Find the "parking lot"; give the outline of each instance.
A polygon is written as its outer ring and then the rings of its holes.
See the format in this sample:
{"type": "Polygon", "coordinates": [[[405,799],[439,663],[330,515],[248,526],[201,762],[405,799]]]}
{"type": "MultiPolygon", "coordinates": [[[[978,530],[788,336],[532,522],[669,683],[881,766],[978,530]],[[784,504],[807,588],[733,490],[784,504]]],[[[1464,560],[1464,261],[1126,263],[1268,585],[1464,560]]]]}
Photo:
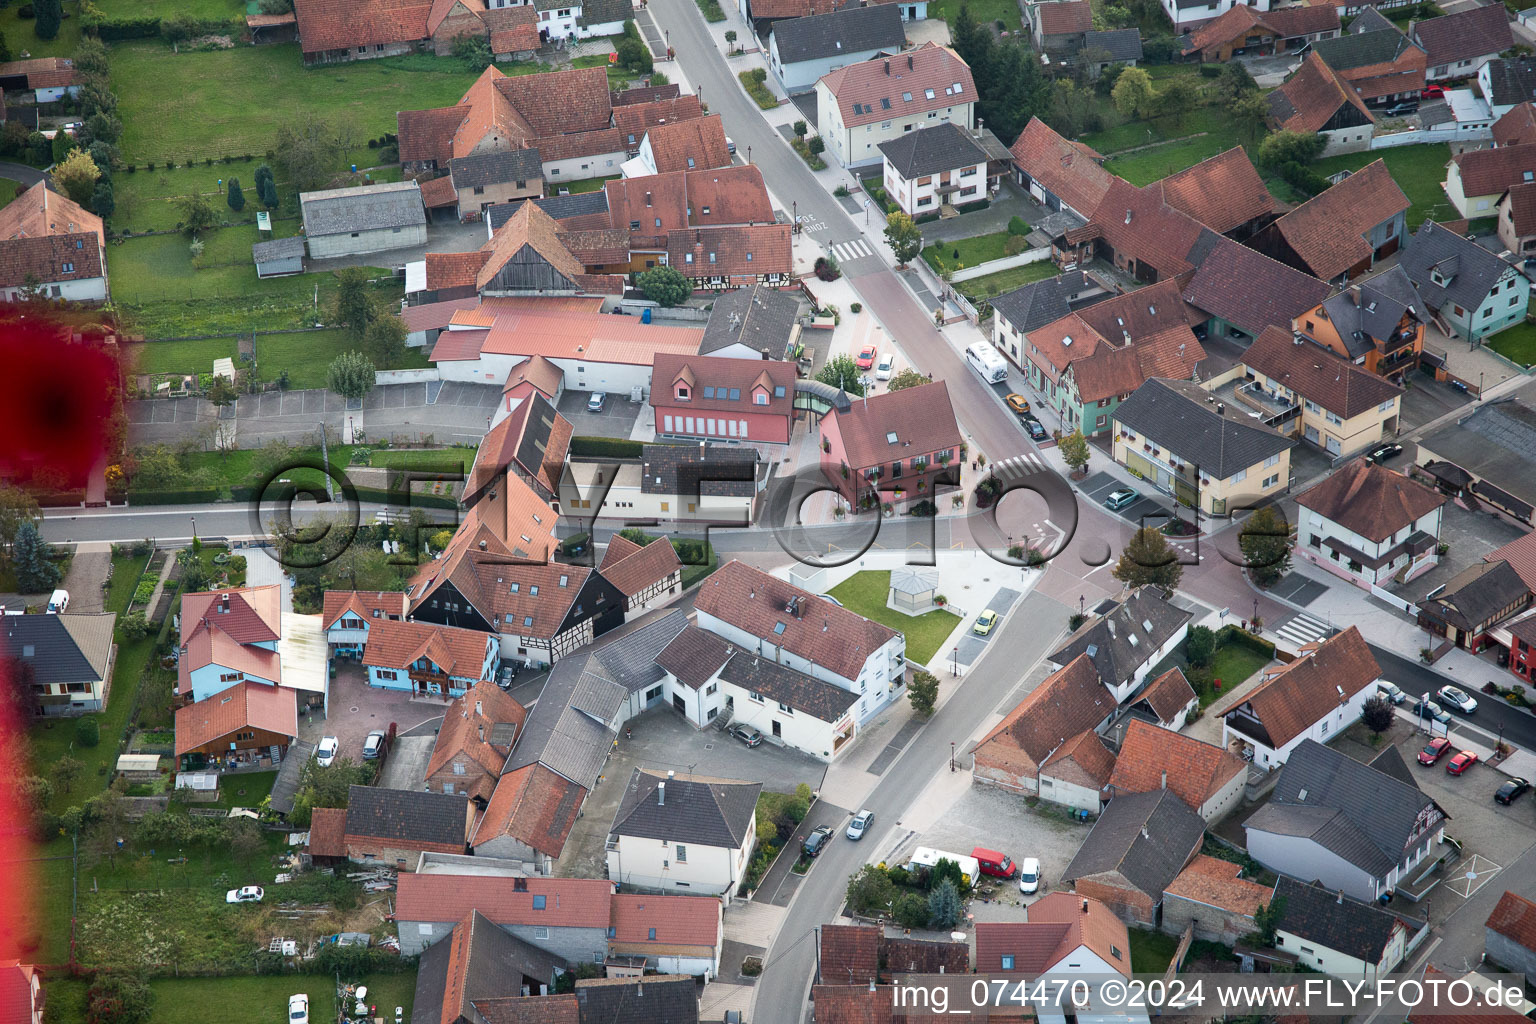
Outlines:
{"type": "MultiPolygon", "coordinates": [[[[1142,486],[1135,488],[1141,496],[1129,506],[1120,509],[1115,513],[1128,522],[1139,525],[1144,517],[1170,517],[1173,513],[1174,501],[1143,482],[1142,486]]],[[[1103,507],[1104,500],[1115,490],[1127,486],[1115,477],[1103,472],[1093,473],[1082,485],[1082,492],[1088,500],[1103,507]]]]}
{"type": "Polygon", "coordinates": [[[629,394],[607,393],[603,412],[588,412],[587,405],[593,394],[582,391],[566,391],[558,400],[557,411],[571,423],[575,435],[621,438],[629,438],[641,413],[646,407],[644,402],[632,402],[629,394]]]}
{"type": "Polygon", "coordinates": [[[392,722],[401,734],[425,722],[441,718],[446,710],[442,702],[412,701],[408,693],[367,686],[364,670],[354,663],[338,663],[336,678],[331,681],[327,716],[302,716],[299,723],[300,739],[315,744],[324,736],[336,736],[340,742],[338,756],[361,760],[364,737],[374,729],[388,730],[392,722]]]}
{"type": "Polygon", "coordinates": [[[1485,511],[1471,511],[1451,501],[1442,506],[1441,540],[1450,547],[1434,568],[1404,585],[1390,585],[1393,592],[1407,599],[1417,601],[1467,568],[1482,561],[1488,553],[1522,536],[1526,532],[1494,513],[1485,511]]]}

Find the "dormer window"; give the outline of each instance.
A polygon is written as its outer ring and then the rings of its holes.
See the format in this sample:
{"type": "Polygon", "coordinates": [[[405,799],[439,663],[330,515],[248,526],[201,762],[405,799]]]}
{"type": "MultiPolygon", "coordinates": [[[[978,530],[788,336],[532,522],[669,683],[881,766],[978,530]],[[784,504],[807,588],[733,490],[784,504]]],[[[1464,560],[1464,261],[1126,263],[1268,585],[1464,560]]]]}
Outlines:
{"type": "Polygon", "coordinates": [[[925,90],[925,98],[929,100],[935,99],[935,91],[930,88],[925,90]]]}
{"type": "Polygon", "coordinates": [[[677,384],[675,396],[677,400],[684,401],[690,400],[690,389],[685,384],[677,384]]]}
{"type": "Polygon", "coordinates": [[[707,205],[702,207],[702,215],[706,216],[710,214],[711,208],[707,205]]]}
{"type": "Polygon", "coordinates": [[[687,157],[687,165],[689,169],[693,169],[695,166],[695,161],[693,157],[687,157]]]}

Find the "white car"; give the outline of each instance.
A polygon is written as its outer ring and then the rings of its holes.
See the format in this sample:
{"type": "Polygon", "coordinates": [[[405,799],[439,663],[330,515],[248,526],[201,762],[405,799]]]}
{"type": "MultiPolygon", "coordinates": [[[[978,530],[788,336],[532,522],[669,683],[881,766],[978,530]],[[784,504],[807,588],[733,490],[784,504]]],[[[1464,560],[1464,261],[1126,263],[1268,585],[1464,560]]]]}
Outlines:
{"type": "Polygon", "coordinates": [[[892,377],[894,370],[895,357],[893,353],[888,352],[881,355],[877,362],[875,370],[875,378],[882,381],[888,380],[892,377]]]}
{"type": "Polygon", "coordinates": [[[1038,892],[1040,881],[1040,867],[1038,859],[1032,857],[1023,859],[1020,866],[1019,883],[1020,892],[1024,894],[1032,894],[1038,892]]]}
{"type": "Polygon", "coordinates": [[[1464,714],[1470,715],[1477,709],[1477,701],[1469,694],[1456,686],[1446,685],[1439,688],[1438,695],[1442,701],[1464,714]]]}
{"type": "Polygon", "coordinates": [[[322,767],[329,767],[333,762],[337,754],[339,746],[339,739],[333,736],[325,736],[315,748],[315,756],[318,764],[322,767]]]}
{"type": "Polygon", "coordinates": [[[857,841],[863,837],[873,820],[873,812],[866,809],[861,809],[850,822],[845,833],[848,839],[857,841]]]}
{"type": "Polygon", "coordinates": [[[1378,690],[1381,696],[1388,700],[1392,705],[1401,705],[1406,701],[1407,695],[1395,683],[1383,680],[1378,682],[1378,690]]]}
{"type": "Polygon", "coordinates": [[[587,406],[587,411],[591,413],[599,413],[603,411],[606,399],[606,392],[593,392],[590,397],[587,406]]]}
{"type": "Polygon", "coordinates": [[[289,1024],[309,1024],[309,1002],[307,994],[295,994],[289,997],[288,1010],[289,1024]]]}
{"type": "Polygon", "coordinates": [[[248,886],[228,891],[226,895],[226,902],[230,904],[252,902],[261,902],[264,896],[264,890],[259,886],[248,886]]]}

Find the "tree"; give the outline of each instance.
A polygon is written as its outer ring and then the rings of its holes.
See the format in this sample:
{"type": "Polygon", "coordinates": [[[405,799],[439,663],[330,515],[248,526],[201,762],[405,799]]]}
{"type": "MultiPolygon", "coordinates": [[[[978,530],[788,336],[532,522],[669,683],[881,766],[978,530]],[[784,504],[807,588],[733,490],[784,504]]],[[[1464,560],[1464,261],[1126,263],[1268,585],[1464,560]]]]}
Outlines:
{"type": "Polygon", "coordinates": [[[494,63],[494,56],[488,38],[483,35],[467,35],[458,37],[452,45],[452,55],[456,58],[462,60],[470,71],[480,72],[494,63]]]}
{"type": "Polygon", "coordinates": [[[275,162],[290,187],[300,192],[317,190],[329,183],[338,169],[345,165],[344,158],[351,141],[348,129],[339,129],[324,119],[313,115],[300,115],[279,127],[275,147],[275,162]]]}
{"type": "Polygon", "coordinates": [[[65,793],[69,793],[84,768],[82,762],[66,754],[53,764],[52,777],[55,784],[65,793]]]}
{"type": "Polygon", "coordinates": [[[1128,117],[1145,117],[1149,115],[1155,98],[1150,78],[1146,71],[1139,67],[1129,67],[1120,73],[1111,94],[1113,103],[1117,111],[1128,117]]]}
{"type": "Polygon", "coordinates": [[[92,141],[85,150],[97,168],[100,175],[99,182],[110,182],[113,174],[113,147],[105,141],[92,141]]]}
{"type": "Polygon", "coordinates": [[[360,400],[372,390],[375,382],[375,366],[362,352],[350,351],[340,355],[330,364],[327,374],[327,385],[330,390],[350,400],[360,400]]]}
{"type": "Polygon", "coordinates": [[[1266,505],[1254,511],[1243,525],[1238,537],[1245,564],[1257,584],[1267,587],[1277,581],[1289,571],[1291,565],[1290,546],[1290,526],[1272,505],[1266,505]]]}
{"type": "Polygon", "coordinates": [[[929,925],[934,928],[945,929],[953,927],[959,919],[961,911],[961,903],[958,890],[952,880],[946,878],[935,888],[930,891],[928,899],[929,925]]]}
{"type": "Polygon", "coordinates": [[[1326,145],[1326,140],[1318,134],[1292,131],[1277,131],[1264,139],[1259,148],[1258,162],[1265,167],[1278,167],[1291,161],[1306,165],[1317,159],[1321,154],[1326,145]]]}
{"type": "Polygon", "coordinates": [[[1185,643],[1185,655],[1191,667],[1204,667],[1210,664],[1216,645],[1216,637],[1214,631],[1206,626],[1193,626],[1188,631],[1185,643]]]}
{"type": "Polygon", "coordinates": [[[188,14],[184,12],[179,12],[161,20],[160,33],[161,37],[172,43],[174,48],[177,44],[191,39],[197,30],[197,22],[188,14]]]}
{"type": "Polygon", "coordinates": [[[84,716],[76,720],[76,741],[80,746],[89,748],[98,746],[100,741],[99,724],[94,716],[84,716]]]}
{"type": "Polygon", "coordinates": [[[909,367],[902,370],[893,377],[887,384],[887,391],[896,391],[931,383],[931,378],[909,367]]]}
{"type": "Polygon", "coordinates": [[[1259,94],[1250,94],[1238,98],[1231,102],[1227,109],[1231,120],[1237,127],[1239,134],[1247,143],[1251,144],[1263,137],[1268,128],[1269,107],[1266,97],[1259,94]]]}
{"type": "Polygon", "coordinates": [[[72,58],[76,75],[81,78],[105,79],[110,72],[106,46],[99,38],[85,34],[76,45],[72,58]]]}
{"type": "Polygon", "coordinates": [[[804,138],[808,131],[808,125],[804,119],[795,121],[792,127],[793,133],[797,138],[804,138]]]}
{"type": "Polygon", "coordinates": [[[866,864],[850,878],[846,894],[847,907],[854,913],[863,916],[873,916],[889,909],[897,894],[896,887],[885,872],[875,865],[866,864]]]}
{"type": "Polygon", "coordinates": [[[405,352],[408,329],[402,319],[396,314],[380,311],[368,326],[363,341],[363,350],[375,366],[390,366],[400,364],[405,352]]]}
{"type": "Polygon", "coordinates": [[[1091,449],[1085,437],[1080,430],[1076,430],[1072,433],[1061,437],[1058,444],[1059,449],[1064,460],[1070,469],[1075,473],[1082,473],[1089,463],[1091,456],[1091,449]]]}
{"type": "Polygon", "coordinates": [[[1194,85],[1184,78],[1173,78],[1157,94],[1157,107],[1159,115],[1171,119],[1176,126],[1181,125],[1189,112],[1199,102],[1199,92],[1194,85]]]}
{"type": "Polygon", "coordinates": [[[1261,945],[1273,947],[1275,941],[1276,933],[1279,923],[1284,919],[1285,897],[1275,897],[1265,906],[1259,908],[1253,915],[1261,945]]]}
{"type": "Polygon", "coordinates": [[[663,265],[655,267],[640,274],[637,279],[637,283],[646,298],[664,307],[678,306],[685,302],[693,291],[691,282],[673,267],[663,265]]]}
{"type": "Polygon", "coordinates": [[[1113,577],[1132,589],[1148,585],[1157,586],[1169,591],[1176,590],[1182,575],[1182,566],[1161,532],[1155,527],[1145,527],[1138,530],[1127,545],[1112,572],[1113,577]]]}
{"type": "Polygon", "coordinates": [[[92,210],[106,222],[110,219],[115,210],[115,193],[110,183],[103,182],[97,184],[93,192],[90,205],[92,210]]]}
{"type": "Polygon", "coordinates": [[[859,370],[853,358],[845,353],[839,353],[828,360],[817,374],[816,379],[821,382],[841,389],[856,398],[864,395],[864,387],[860,380],[863,371],[859,370]]]}
{"type": "Polygon", "coordinates": [[[35,0],[33,6],[35,18],[34,29],[37,38],[44,40],[52,40],[57,37],[63,18],[62,0],[35,0]]]}
{"type": "Polygon", "coordinates": [[[891,917],[903,928],[923,928],[927,926],[931,918],[928,901],[918,892],[907,891],[900,894],[895,900],[891,908],[891,917]]]}
{"type": "Polygon", "coordinates": [[[952,40],[955,51],[970,67],[977,81],[990,74],[990,60],[996,44],[990,29],[980,25],[969,10],[968,5],[962,4],[952,26],[952,40]]]}
{"type": "Polygon", "coordinates": [[[1218,94],[1223,102],[1229,105],[1242,97],[1259,92],[1258,85],[1244,64],[1234,60],[1225,65],[1217,83],[1218,94]]]}
{"type": "Polygon", "coordinates": [[[814,155],[819,155],[825,151],[825,142],[821,135],[816,134],[811,136],[806,140],[806,145],[809,152],[814,155]]]}
{"type": "Polygon", "coordinates": [[[2,32],[0,35],[0,62],[8,62],[12,60],[12,53],[8,41],[2,32]]]}
{"type": "Polygon", "coordinates": [[[271,15],[281,15],[293,12],[293,0],[259,0],[258,7],[260,13],[271,15]]]}
{"type": "Polygon", "coordinates": [[[127,613],[119,619],[117,628],[121,636],[127,640],[141,639],[149,633],[150,625],[145,614],[141,609],[127,613]]]}
{"type": "Polygon", "coordinates": [[[244,193],[238,178],[230,177],[227,188],[227,203],[231,210],[238,212],[242,210],[246,203],[244,193]]]}
{"type": "Polygon", "coordinates": [[[86,994],[86,1024],[145,1024],[151,1019],[154,1003],[154,993],[142,976],[132,972],[114,973],[101,972],[96,975],[86,994]]]}
{"type": "Polygon", "coordinates": [[[8,484],[0,483],[0,553],[10,552],[20,526],[25,523],[31,523],[35,527],[41,523],[41,513],[36,500],[26,491],[8,484]]]}
{"type": "Polygon", "coordinates": [[[52,591],[57,585],[61,577],[61,570],[50,559],[51,547],[41,539],[36,526],[30,521],[22,523],[17,529],[11,550],[13,567],[18,587],[22,593],[43,593],[52,591]]]}
{"type": "Polygon", "coordinates": [[[368,271],[359,267],[349,267],[335,272],[338,288],[335,310],[335,317],[337,321],[347,326],[352,337],[361,341],[377,312],[370,288],[368,271]]]}
{"type": "Polygon", "coordinates": [[[925,718],[933,714],[938,693],[938,678],[925,671],[919,671],[914,676],[909,687],[909,699],[916,713],[925,718]]]}
{"type": "Polygon", "coordinates": [[[885,232],[886,240],[890,245],[899,267],[903,268],[920,254],[922,247],[922,233],[909,215],[899,210],[888,214],[885,232]]]}
{"type": "Polygon", "coordinates": [[[941,856],[929,872],[926,883],[929,890],[933,891],[946,882],[952,885],[956,888],[957,893],[966,887],[964,873],[957,862],[947,857],[941,856]]]}
{"type": "Polygon", "coordinates": [[[193,193],[180,200],[179,207],[182,219],[182,230],[191,237],[216,225],[215,215],[209,201],[199,193],[193,193]]]}
{"type": "Polygon", "coordinates": [[[257,195],[262,204],[270,210],[276,209],[279,203],[274,177],[270,167],[266,164],[260,164],[255,171],[255,184],[257,195]]]}
{"type": "Polygon", "coordinates": [[[89,202],[101,173],[95,162],[85,150],[75,149],[70,152],[52,173],[53,184],[72,200],[83,205],[89,202]]]}
{"type": "Polygon", "coordinates": [[[1395,714],[1391,705],[1384,695],[1378,693],[1371,697],[1362,705],[1361,720],[1372,733],[1379,736],[1390,728],[1395,718],[1395,714]]]}
{"type": "Polygon", "coordinates": [[[212,581],[212,574],[206,562],[201,559],[193,548],[184,548],[177,552],[177,562],[180,569],[181,581],[186,592],[199,592],[206,591],[212,581]]]}
{"type": "Polygon", "coordinates": [[[648,47],[638,39],[624,38],[615,47],[619,64],[626,69],[639,74],[648,74],[653,68],[653,61],[648,47]]]}
{"type": "Polygon", "coordinates": [[[1062,78],[1055,81],[1051,87],[1049,108],[1044,118],[1058,133],[1070,137],[1096,130],[1103,125],[1096,98],[1090,90],[1078,87],[1070,79],[1062,78]]]}
{"type": "Polygon", "coordinates": [[[238,397],[238,393],[229,379],[222,375],[216,375],[205,397],[209,402],[219,408],[225,407],[233,403],[238,397]]]}

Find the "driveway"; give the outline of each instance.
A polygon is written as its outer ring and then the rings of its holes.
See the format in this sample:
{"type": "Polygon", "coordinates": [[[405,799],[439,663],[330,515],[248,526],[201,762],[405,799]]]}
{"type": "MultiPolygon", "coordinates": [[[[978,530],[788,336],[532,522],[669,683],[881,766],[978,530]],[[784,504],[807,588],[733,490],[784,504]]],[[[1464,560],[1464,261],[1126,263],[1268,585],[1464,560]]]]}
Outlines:
{"type": "Polygon", "coordinates": [[[108,574],[112,567],[110,545],[102,542],[81,544],[75,551],[68,574],[60,585],[70,596],[69,611],[77,613],[101,613],[104,607],[103,589],[108,581],[108,574]]]}
{"type": "Polygon", "coordinates": [[[1005,231],[1014,215],[1029,221],[1027,214],[1033,213],[1037,220],[1041,209],[1026,199],[1011,179],[1005,177],[997,196],[986,209],[923,225],[922,233],[925,243],[962,239],[1005,231]]]}
{"type": "Polygon", "coordinates": [[[354,663],[339,662],[335,679],[331,680],[327,716],[312,715],[300,720],[300,739],[314,744],[325,735],[336,736],[340,742],[338,755],[361,761],[363,739],[374,729],[388,730],[392,722],[396,725],[398,733],[404,733],[424,722],[442,717],[446,707],[442,701],[412,700],[407,693],[367,686],[365,671],[354,663]]]}
{"type": "Polygon", "coordinates": [[[377,784],[380,788],[419,791],[424,790],[426,771],[437,739],[434,733],[426,735],[398,736],[390,750],[377,784]]]}
{"type": "Polygon", "coordinates": [[[629,439],[639,415],[646,409],[644,402],[632,402],[628,393],[608,392],[603,411],[595,413],[588,411],[587,405],[592,393],[579,391],[566,391],[558,400],[557,411],[571,423],[575,436],[594,436],[629,439]]]}
{"type": "Polygon", "coordinates": [[[1482,561],[1488,553],[1524,535],[1526,531],[1488,511],[1471,511],[1449,500],[1442,508],[1441,541],[1449,545],[1447,553],[1434,568],[1404,585],[1391,585],[1390,589],[1401,597],[1417,601],[1467,568],[1482,561]]]}

